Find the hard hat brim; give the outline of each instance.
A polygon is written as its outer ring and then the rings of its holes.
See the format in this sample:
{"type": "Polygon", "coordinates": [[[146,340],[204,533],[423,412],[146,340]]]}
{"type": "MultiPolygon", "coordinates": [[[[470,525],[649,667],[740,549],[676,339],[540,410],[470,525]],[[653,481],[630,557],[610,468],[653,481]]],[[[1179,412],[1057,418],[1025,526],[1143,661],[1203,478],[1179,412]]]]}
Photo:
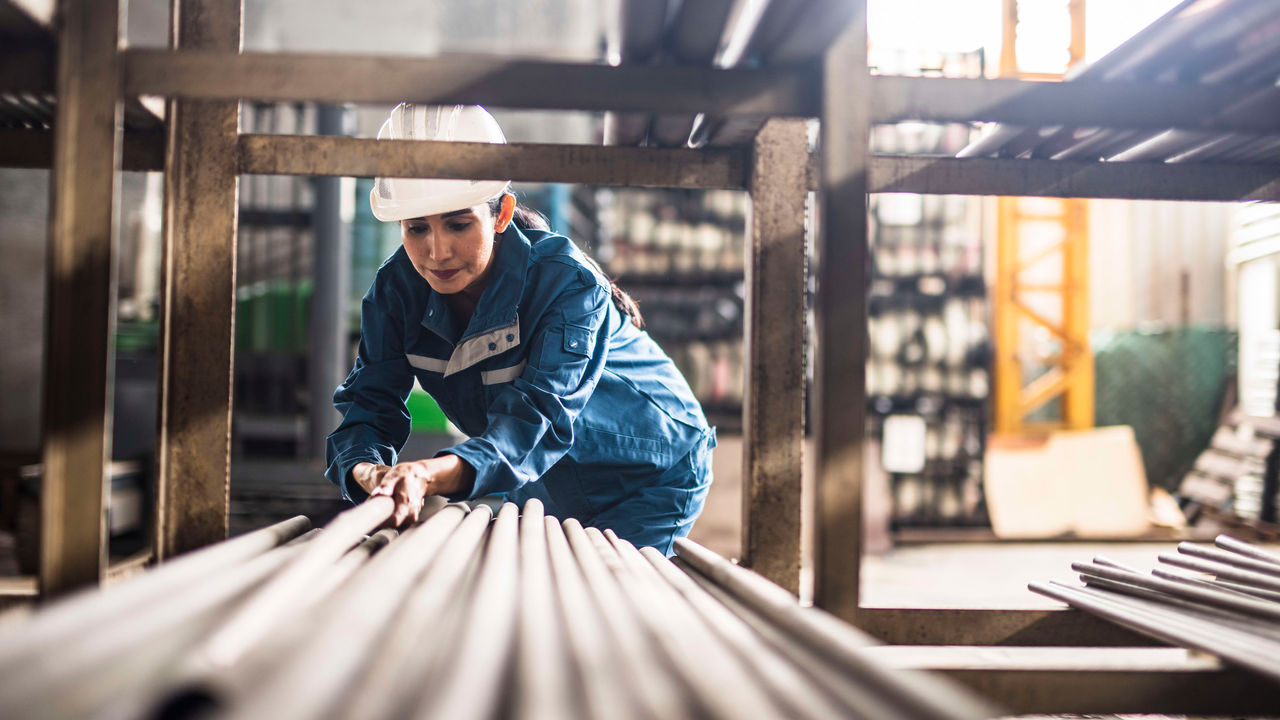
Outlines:
{"type": "Polygon", "coordinates": [[[372,213],[378,220],[392,222],[467,209],[485,203],[507,191],[510,181],[426,180],[418,180],[420,192],[413,199],[396,200],[380,197],[375,186],[370,193],[370,202],[372,213]]]}

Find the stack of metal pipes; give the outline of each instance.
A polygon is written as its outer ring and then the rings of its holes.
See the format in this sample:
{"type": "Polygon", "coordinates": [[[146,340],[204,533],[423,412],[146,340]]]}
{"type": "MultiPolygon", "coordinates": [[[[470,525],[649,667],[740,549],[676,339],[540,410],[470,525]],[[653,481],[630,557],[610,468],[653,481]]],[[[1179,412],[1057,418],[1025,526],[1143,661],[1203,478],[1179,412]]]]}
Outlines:
{"type": "Polygon", "coordinates": [[[694,543],[680,540],[677,561],[575,521],[546,517],[539,501],[502,505],[496,516],[488,505],[445,504],[403,533],[382,529],[393,509],[391,499],[375,496],[315,531],[304,516],[177,558],[124,583],[57,601],[0,632],[0,718],[29,718],[528,718],[978,718],[997,714],[988,703],[937,677],[879,666],[863,654],[871,639],[819,610],[800,607],[793,595],[694,543]]]}
{"type": "Polygon", "coordinates": [[[1225,660],[1280,682],[1280,555],[1221,534],[1212,546],[1183,542],[1176,553],[1159,554],[1159,562],[1193,572],[1189,574],[1158,568],[1148,575],[1104,558],[1096,558],[1090,563],[1072,563],[1086,587],[1074,587],[1057,582],[1029,584],[1029,589],[1164,642],[1216,655],[1225,660]]]}
{"type": "MultiPolygon", "coordinates": [[[[1185,0],[1092,65],[1077,67],[1066,79],[1076,81],[1120,81],[1162,83],[1193,83],[1231,86],[1220,107],[1205,108],[1205,121],[1248,122],[1274,117],[1280,97],[1275,86],[1280,76],[1280,4],[1272,0],[1185,0]]],[[[1263,129],[1259,121],[1259,133],[1229,133],[1184,129],[1158,131],[1056,126],[1036,128],[1002,124],[990,126],[981,138],[959,152],[958,157],[998,156],[1081,160],[1189,162],[1272,163],[1280,159],[1280,137],[1263,129]]]]}

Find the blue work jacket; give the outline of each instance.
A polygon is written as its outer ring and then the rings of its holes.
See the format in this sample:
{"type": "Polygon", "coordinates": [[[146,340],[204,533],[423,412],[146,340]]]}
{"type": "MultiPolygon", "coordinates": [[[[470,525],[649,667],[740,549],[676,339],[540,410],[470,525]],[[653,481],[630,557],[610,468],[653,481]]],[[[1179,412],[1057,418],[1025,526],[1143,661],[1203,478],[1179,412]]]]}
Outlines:
{"type": "Polygon", "coordinates": [[[469,439],[441,452],[457,454],[477,471],[470,498],[502,493],[516,503],[535,496],[544,502],[548,514],[588,520],[628,499],[643,502],[649,484],[673,483],[699,489],[685,514],[697,515],[709,476],[709,462],[702,477],[677,477],[676,467],[698,446],[708,454],[715,438],[688,384],[659,346],[613,305],[610,283],[568,238],[551,233],[517,229],[512,222],[498,242],[488,285],[466,327],[415,269],[402,246],[383,264],[362,303],[362,337],[353,371],[335,393],[334,402],[344,419],[327,441],[328,477],[350,501],[361,501],[367,494],[351,479],[350,471],[359,462],[393,465],[411,430],[406,401],[415,379],[469,439]]]}

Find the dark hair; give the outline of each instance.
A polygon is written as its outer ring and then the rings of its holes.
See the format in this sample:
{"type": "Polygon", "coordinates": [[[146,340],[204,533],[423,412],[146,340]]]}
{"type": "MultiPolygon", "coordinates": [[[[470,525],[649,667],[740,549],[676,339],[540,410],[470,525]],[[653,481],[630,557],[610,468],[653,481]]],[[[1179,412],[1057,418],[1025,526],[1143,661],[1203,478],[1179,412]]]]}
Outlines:
{"type": "MultiPolygon", "coordinates": [[[[635,300],[619,287],[610,278],[610,287],[613,301],[618,310],[624,315],[629,317],[632,323],[639,329],[643,329],[645,324],[638,305],[635,300]]],[[[514,212],[512,221],[520,230],[530,230],[551,231],[547,218],[537,211],[517,203],[514,212]]],[[[488,202],[489,209],[495,217],[500,211],[503,195],[499,195],[488,202]]],[[[588,262],[604,274],[597,262],[589,256],[585,256],[588,262]]]]}

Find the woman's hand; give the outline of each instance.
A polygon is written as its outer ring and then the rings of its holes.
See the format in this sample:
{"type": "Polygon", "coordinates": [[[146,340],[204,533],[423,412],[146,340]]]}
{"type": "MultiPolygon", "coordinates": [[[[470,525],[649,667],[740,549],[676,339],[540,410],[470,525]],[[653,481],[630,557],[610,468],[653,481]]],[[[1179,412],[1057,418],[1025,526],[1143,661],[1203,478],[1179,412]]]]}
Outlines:
{"type": "Polygon", "coordinates": [[[452,454],[445,454],[440,457],[400,463],[390,467],[368,463],[362,463],[353,468],[353,477],[372,495],[386,495],[395,501],[393,524],[398,527],[410,522],[417,522],[425,497],[432,495],[452,495],[469,491],[474,481],[474,470],[469,464],[452,454]],[[366,480],[372,483],[372,489],[364,484],[366,480]]]}
{"type": "Polygon", "coordinates": [[[383,465],[366,462],[361,462],[354,466],[351,471],[352,478],[366,493],[371,495],[382,483],[383,479],[392,466],[383,465]]]}

